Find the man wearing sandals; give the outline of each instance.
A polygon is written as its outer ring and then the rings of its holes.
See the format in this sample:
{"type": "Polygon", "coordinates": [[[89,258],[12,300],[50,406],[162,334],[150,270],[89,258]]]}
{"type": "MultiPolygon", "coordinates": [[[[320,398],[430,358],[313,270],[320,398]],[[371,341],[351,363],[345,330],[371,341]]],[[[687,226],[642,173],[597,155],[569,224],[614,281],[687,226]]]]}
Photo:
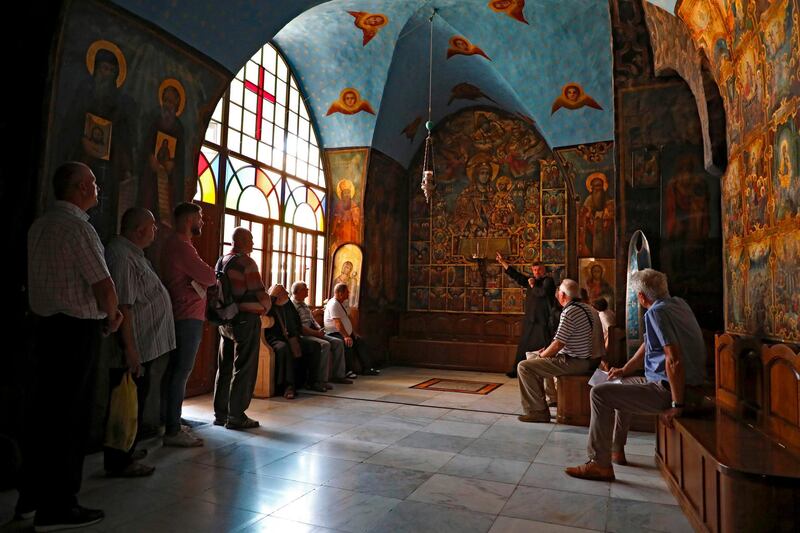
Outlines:
{"type": "Polygon", "coordinates": [[[258,421],[249,418],[245,413],[252,398],[256,383],[260,342],[261,316],[271,309],[271,301],[265,290],[257,265],[250,255],[254,246],[252,233],[244,227],[236,227],[232,234],[233,248],[217,262],[217,271],[225,270],[231,287],[231,293],[239,311],[230,324],[219,327],[221,337],[217,372],[214,393],[215,425],[223,425],[229,429],[246,429],[259,427],[258,421]]]}
{"type": "MultiPolygon", "coordinates": [[[[155,238],[157,226],[153,214],[146,209],[134,207],[127,210],[122,217],[120,235],[112,238],[105,250],[106,261],[117,288],[119,306],[124,318],[116,338],[124,354],[123,368],[110,368],[109,385],[112,390],[121,382],[126,372],[130,372],[136,384],[138,401],[138,427],[142,425],[144,410],[151,382],[151,367],[154,361],[174,349],[176,345],[171,303],[168,292],[158,277],[151,263],[144,255],[144,249],[151,245],[155,238]]],[[[136,459],[143,457],[146,451],[135,452],[135,443],[128,451],[105,447],[104,452],[104,464],[107,475],[113,477],[140,477],[152,474],[156,467],[139,463],[136,459]]]]}

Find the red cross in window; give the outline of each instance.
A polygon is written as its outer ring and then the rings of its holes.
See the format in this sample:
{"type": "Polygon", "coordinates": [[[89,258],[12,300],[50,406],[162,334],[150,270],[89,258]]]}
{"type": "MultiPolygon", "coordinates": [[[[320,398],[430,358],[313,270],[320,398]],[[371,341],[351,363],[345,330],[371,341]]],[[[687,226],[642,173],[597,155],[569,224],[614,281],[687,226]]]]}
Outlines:
{"type": "Polygon", "coordinates": [[[249,81],[245,81],[245,87],[246,89],[255,93],[257,97],[256,120],[256,139],[260,141],[262,133],[262,125],[263,101],[266,100],[271,103],[275,103],[275,96],[267,92],[264,88],[264,82],[265,70],[263,66],[259,66],[258,85],[256,85],[249,81]]]}

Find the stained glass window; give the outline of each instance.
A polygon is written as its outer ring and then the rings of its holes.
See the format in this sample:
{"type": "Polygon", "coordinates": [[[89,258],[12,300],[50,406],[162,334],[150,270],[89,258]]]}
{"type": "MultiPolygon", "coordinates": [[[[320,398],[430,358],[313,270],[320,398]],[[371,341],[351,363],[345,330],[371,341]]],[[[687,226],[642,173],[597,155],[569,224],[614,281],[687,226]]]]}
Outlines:
{"type": "Polygon", "coordinates": [[[252,256],[260,266],[265,283],[284,283],[288,289],[293,281],[305,280],[310,290],[309,304],[320,305],[325,297],[324,291],[326,188],[321,153],[311,115],[297,81],[279,51],[269,42],[255,53],[236,75],[212,115],[198,162],[198,185],[195,199],[224,207],[222,250],[230,249],[233,227],[246,226],[254,233],[255,248],[252,256]]]}

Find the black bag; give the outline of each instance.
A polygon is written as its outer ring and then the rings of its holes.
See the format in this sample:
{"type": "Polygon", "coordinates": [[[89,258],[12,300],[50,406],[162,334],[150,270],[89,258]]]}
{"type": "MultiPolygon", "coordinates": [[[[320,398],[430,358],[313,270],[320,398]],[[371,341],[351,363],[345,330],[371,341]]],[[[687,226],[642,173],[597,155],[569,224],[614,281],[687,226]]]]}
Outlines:
{"type": "Polygon", "coordinates": [[[230,324],[239,312],[238,305],[234,300],[230,282],[227,274],[227,270],[232,261],[242,255],[236,254],[223,261],[224,256],[219,259],[215,267],[216,279],[215,285],[208,289],[206,315],[209,322],[219,326],[230,324]]]}

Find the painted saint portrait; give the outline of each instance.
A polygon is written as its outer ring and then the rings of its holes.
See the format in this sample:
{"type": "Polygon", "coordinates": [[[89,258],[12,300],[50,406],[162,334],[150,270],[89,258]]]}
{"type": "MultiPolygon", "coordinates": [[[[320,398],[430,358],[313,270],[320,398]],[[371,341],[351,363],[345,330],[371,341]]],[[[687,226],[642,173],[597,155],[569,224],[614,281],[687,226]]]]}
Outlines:
{"type": "Polygon", "coordinates": [[[350,242],[360,244],[363,222],[362,212],[363,206],[363,194],[368,158],[368,149],[343,149],[341,150],[327,150],[325,154],[327,159],[328,165],[329,178],[333,186],[335,194],[331,195],[332,205],[330,212],[330,246],[334,248],[341,244],[350,242]]]}
{"type": "Polygon", "coordinates": [[[743,152],[745,168],[744,191],[744,199],[746,222],[745,228],[747,233],[755,232],[765,228],[768,222],[768,205],[770,197],[769,182],[764,172],[763,160],[765,143],[763,137],[756,137],[751,141],[743,152]]]}
{"type": "Polygon", "coordinates": [[[601,298],[606,300],[612,310],[615,304],[615,295],[614,284],[615,272],[614,268],[615,262],[613,259],[579,259],[579,286],[587,291],[589,303],[601,298]]]}
{"type": "Polygon", "coordinates": [[[471,43],[467,38],[460,35],[454,35],[449,39],[446,57],[449,59],[454,56],[459,55],[471,56],[472,55],[479,55],[490,61],[492,61],[481,48],[471,43]]]}
{"type": "Polygon", "coordinates": [[[767,330],[767,321],[771,319],[770,309],[772,305],[772,289],[771,274],[769,266],[769,260],[771,249],[769,240],[752,243],[747,250],[748,268],[747,272],[746,291],[747,302],[746,307],[746,322],[747,330],[757,335],[762,334],[767,330]]]}
{"type": "Polygon", "coordinates": [[[593,172],[586,178],[585,185],[588,195],[581,205],[578,214],[578,224],[579,256],[607,257],[613,257],[615,207],[612,191],[609,190],[609,180],[604,172],[593,172]]]}
{"type": "Polygon", "coordinates": [[[604,109],[591,96],[587,95],[581,85],[573,82],[563,85],[561,94],[553,101],[551,108],[551,115],[563,108],[570,110],[574,110],[584,107],[590,107],[599,110],[604,109]]]}
{"type": "Polygon", "coordinates": [[[465,301],[466,289],[462,287],[463,288],[448,288],[447,293],[448,298],[447,305],[447,310],[459,312],[464,311],[465,305],[465,301]]]}
{"type": "Polygon", "coordinates": [[[447,309],[447,289],[443,287],[431,287],[429,294],[429,309],[432,311],[443,311],[447,309]]]}
{"type": "Polygon", "coordinates": [[[741,100],[743,127],[745,131],[758,127],[764,121],[764,74],[762,66],[764,62],[761,54],[759,41],[754,35],[742,44],[739,57],[736,64],[736,87],[741,100]]]}
{"type": "Polygon", "coordinates": [[[800,170],[798,166],[799,159],[800,138],[797,133],[795,124],[790,120],[783,124],[779,125],[776,132],[773,153],[772,186],[775,202],[775,210],[774,214],[776,223],[780,225],[783,221],[794,219],[800,215],[800,180],[798,174],[800,170]]]}
{"type": "Polygon", "coordinates": [[[726,250],[726,318],[727,322],[726,327],[726,331],[741,332],[745,331],[745,283],[744,256],[742,247],[731,247],[726,250]]]}
{"type": "Polygon", "coordinates": [[[774,250],[776,257],[774,279],[775,313],[773,327],[771,331],[776,337],[784,339],[800,339],[800,232],[794,230],[792,233],[776,237],[774,244],[774,250]]]}
{"type": "Polygon", "coordinates": [[[354,17],[354,25],[361,30],[363,35],[362,42],[362,46],[366,46],[389,21],[388,17],[384,14],[355,11],[348,11],[349,14],[354,17]]]}
{"type": "Polygon", "coordinates": [[[333,294],[333,289],[337,283],[344,283],[348,286],[349,292],[349,304],[351,308],[357,308],[359,303],[360,280],[362,265],[362,251],[357,245],[351,244],[345,244],[337,249],[333,258],[332,283],[330,294],[333,294]]]}
{"type": "Polygon", "coordinates": [[[770,111],[778,108],[782,100],[790,96],[792,87],[792,79],[797,67],[792,67],[791,57],[792,49],[792,41],[798,38],[792,33],[797,31],[794,27],[793,19],[794,5],[791,0],[777,0],[772,2],[768,9],[761,16],[761,37],[764,44],[767,63],[771,66],[765,72],[766,91],[770,99],[770,111]]]}
{"type": "Polygon", "coordinates": [[[729,239],[735,237],[742,237],[744,230],[744,214],[742,202],[742,171],[741,158],[738,156],[732,158],[729,162],[725,175],[722,181],[722,193],[724,198],[723,207],[723,220],[725,237],[729,239]]]}
{"type": "Polygon", "coordinates": [[[524,14],[525,0],[490,0],[487,5],[493,12],[504,14],[519,22],[526,24],[528,24],[524,14]]]}
{"type": "Polygon", "coordinates": [[[366,100],[362,99],[359,92],[353,88],[349,87],[342,90],[338,99],[331,104],[326,114],[328,116],[334,113],[341,113],[347,115],[352,115],[363,111],[374,115],[375,113],[370,103],[366,100]]]}
{"type": "Polygon", "coordinates": [[[86,113],[86,117],[82,142],[84,151],[96,159],[108,160],[110,154],[112,127],[112,122],[90,113],[86,113]]]}
{"type": "Polygon", "coordinates": [[[503,312],[518,313],[522,313],[525,299],[524,293],[524,289],[514,288],[503,290],[503,312]]]}

